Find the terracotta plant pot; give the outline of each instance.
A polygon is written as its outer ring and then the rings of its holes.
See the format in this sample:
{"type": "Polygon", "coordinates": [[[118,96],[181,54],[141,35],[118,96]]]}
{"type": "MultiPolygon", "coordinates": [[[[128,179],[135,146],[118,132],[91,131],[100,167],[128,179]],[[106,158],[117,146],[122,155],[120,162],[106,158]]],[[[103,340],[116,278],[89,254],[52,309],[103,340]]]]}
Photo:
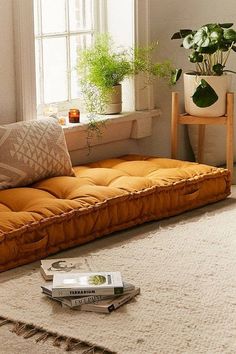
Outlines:
{"type": "Polygon", "coordinates": [[[184,87],[185,107],[185,111],[191,115],[196,116],[203,117],[212,117],[223,116],[226,112],[226,93],[229,92],[231,84],[231,75],[225,74],[221,76],[200,76],[184,73],[184,87]],[[212,105],[208,107],[202,108],[197,106],[193,101],[192,97],[195,92],[197,87],[200,85],[201,79],[204,79],[215,91],[218,96],[218,100],[212,105]]]}
{"type": "Polygon", "coordinates": [[[122,109],[122,88],[121,84],[114,86],[110,98],[110,103],[106,105],[104,114],[116,114],[121,113],[122,109]]]}

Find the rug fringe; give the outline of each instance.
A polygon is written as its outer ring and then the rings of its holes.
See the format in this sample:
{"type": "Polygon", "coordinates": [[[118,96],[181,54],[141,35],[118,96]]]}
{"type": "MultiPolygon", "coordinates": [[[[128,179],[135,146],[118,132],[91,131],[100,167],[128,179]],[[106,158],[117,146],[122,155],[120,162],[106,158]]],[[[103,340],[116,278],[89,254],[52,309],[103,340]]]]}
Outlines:
{"type": "Polygon", "coordinates": [[[17,335],[22,335],[25,331],[27,327],[27,324],[24,324],[20,322],[19,322],[15,323],[15,324],[12,330],[10,331],[16,334],[17,335]]]}
{"type": "Polygon", "coordinates": [[[5,325],[9,323],[10,323],[10,321],[6,319],[5,320],[1,320],[0,325],[0,327],[5,325]]]}
{"type": "Polygon", "coordinates": [[[48,339],[49,336],[50,338],[50,334],[46,332],[45,332],[41,334],[36,340],[37,343],[41,341],[44,342],[48,339]]]}
{"type": "Polygon", "coordinates": [[[53,346],[58,347],[62,346],[61,345],[61,341],[63,340],[62,336],[58,336],[54,339],[53,344],[53,346]]]}
{"type": "Polygon", "coordinates": [[[96,349],[94,346],[90,348],[85,350],[85,351],[82,352],[82,354],[94,354],[95,353],[95,349],[96,349]]]}
{"type": "Polygon", "coordinates": [[[32,325],[17,321],[17,322],[7,318],[0,316],[0,327],[6,325],[11,324],[13,327],[9,330],[19,336],[21,336],[25,339],[31,338],[36,335],[38,335],[34,342],[38,343],[47,341],[50,337],[54,337],[52,345],[60,348],[62,344],[65,344],[65,351],[71,351],[78,347],[84,348],[82,354],[95,354],[98,352],[102,354],[114,354],[116,353],[102,347],[96,346],[84,341],[82,341],[69,337],[58,335],[54,333],[45,331],[41,328],[36,327],[32,325]]]}
{"type": "Polygon", "coordinates": [[[34,328],[30,329],[29,329],[27,333],[25,333],[23,337],[26,339],[30,338],[36,334],[38,333],[38,329],[34,328]]]}

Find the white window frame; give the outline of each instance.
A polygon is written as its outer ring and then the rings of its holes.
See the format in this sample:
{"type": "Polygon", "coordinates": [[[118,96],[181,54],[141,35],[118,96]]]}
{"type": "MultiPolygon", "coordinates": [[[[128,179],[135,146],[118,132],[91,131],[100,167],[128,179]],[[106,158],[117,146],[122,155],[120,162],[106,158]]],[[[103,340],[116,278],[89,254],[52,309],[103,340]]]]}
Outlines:
{"type": "MultiPolygon", "coordinates": [[[[17,121],[28,120],[37,118],[36,93],[35,51],[34,22],[33,0],[13,0],[14,31],[15,49],[16,92],[17,112],[17,121]]],[[[134,16],[133,14],[134,42],[135,45],[148,45],[150,37],[149,5],[149,0],[133,0],[134,16]]],[[[134,80],[134,99],[135,97],[134,107],[136,110],[153,109],[153,98],[152,87],[148,87],[143,91],[144,82],[142,78],[138,78],[134,80]]],[[[106,0],[95,0],[99,9],[97,19],[98,26],[101,32],[107,31],[106,14],[106,0]]]]}
{"type": "MultiPolygon", "coordinates": [[[[102,23],[104,32],[105,30],[106,21],[105,8],[100,9],[101,2],[94,0],[92,4],[93,17],[92,22],[92,28],[87,30],[76,30],[70,31],[69,18],[68,0],[66,0],[66,30],[62,32],[44,34],[40,33],[35,35],[35,40],[40,40],[39,44],[41,48],[40,53],[40,59],[39,59],[41,63],[40,68],[40,93],[41,97],[40,99],[41,103],[37,107],[37,112],[38,116],[41,116],[45,110],[52,104],[56,104],[57,108],[59,112],[67,112],[70,108],[75,107],[81,107],[81,97],[71,98],[71,75],[70,44],[70,37],[77,35],[84,34],[89,34],[93,38],[94,33],[101,32],[101,28],[102,23]],[[44,100],[44,87],[43,82],[44,74],[43,59],[42,40],[49,38],[66,38],[67,62],[67,80],[68,86],[67,91],[68,99],[63,101],[58,101],[47,103],[43,102],[44,100]]],[[[40,0],[34,0],[37,7],[36,11],[38,18],[39,28],[39,32],[43,31],[42,30],[42,21],[40,4],[40,0]]]]}

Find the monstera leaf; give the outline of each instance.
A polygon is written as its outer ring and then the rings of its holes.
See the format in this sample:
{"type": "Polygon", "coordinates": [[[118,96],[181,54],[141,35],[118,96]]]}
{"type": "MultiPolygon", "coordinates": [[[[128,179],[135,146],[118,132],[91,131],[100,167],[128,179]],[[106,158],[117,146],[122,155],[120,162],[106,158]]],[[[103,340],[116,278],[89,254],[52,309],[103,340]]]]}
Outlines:
{"type": "Polygon", "coordinates": [[[185,49],[189,49],[193,47],[194,43],[193,38],[194,40],[194,38],[193,34],[190,34],[186,36],[183,41],[183,46],[185,49]]]}
{"type": "Polygon", "coordinates": [[[197,88],[193,96],[192,97],[193,101],[198,107],[203,108],[208,107],[212,105],[218,100],[218,96],[214,90],[206,81],[207,80],[202,79],[200,84],[197,88]]]}
{"type": "Polygon", "coordinates": [[[182,73],[182,69],[174,69],[176,70],[172,71],[171,78],[171,84],[174,84],[172,85],[176,84],[180,77],[182,73]]]}
{"type": "Polygon", "coordinates": [[[195,51],[191,53],[188,58],[190,62],[195,63],[199,62],[203,62],[203,55],[196,51],[195,51]]]}
{"type": "Polygon", "coordinates": [[[236,31],[230,28],[231,29],[226,29],[224,32],[224,38],[227,40],[235,42],[236,40],[236,31]]]}
{"type": "Polygon", "coordinates": [[[222,24],[218,24],[223,28],[229,28],[233,26],[233,23],[226,23],[222,24]]]}
{"type": "Polygon", "coordinates": [[[223,75],[224,67],[226,67],[219,63],[217,65],[216,63],[213,67],[213,70],[216,74],[220,76],[221,75],[223,75]]]}

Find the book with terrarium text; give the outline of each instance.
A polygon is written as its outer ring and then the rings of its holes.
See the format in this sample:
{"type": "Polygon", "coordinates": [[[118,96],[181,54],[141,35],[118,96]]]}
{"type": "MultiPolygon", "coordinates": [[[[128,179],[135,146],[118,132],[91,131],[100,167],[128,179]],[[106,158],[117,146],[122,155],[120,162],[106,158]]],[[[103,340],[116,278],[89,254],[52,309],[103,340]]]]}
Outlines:
{"type": "Polygon", "coordinates": [[[80,296],[93,295],[117,295],[123,293],[123,284],[121,274],[120,272],[100,272],[82,273],[76,272],[78,273],[59,274],[55,274],[53,278],[52,297],[80,296]]]}

